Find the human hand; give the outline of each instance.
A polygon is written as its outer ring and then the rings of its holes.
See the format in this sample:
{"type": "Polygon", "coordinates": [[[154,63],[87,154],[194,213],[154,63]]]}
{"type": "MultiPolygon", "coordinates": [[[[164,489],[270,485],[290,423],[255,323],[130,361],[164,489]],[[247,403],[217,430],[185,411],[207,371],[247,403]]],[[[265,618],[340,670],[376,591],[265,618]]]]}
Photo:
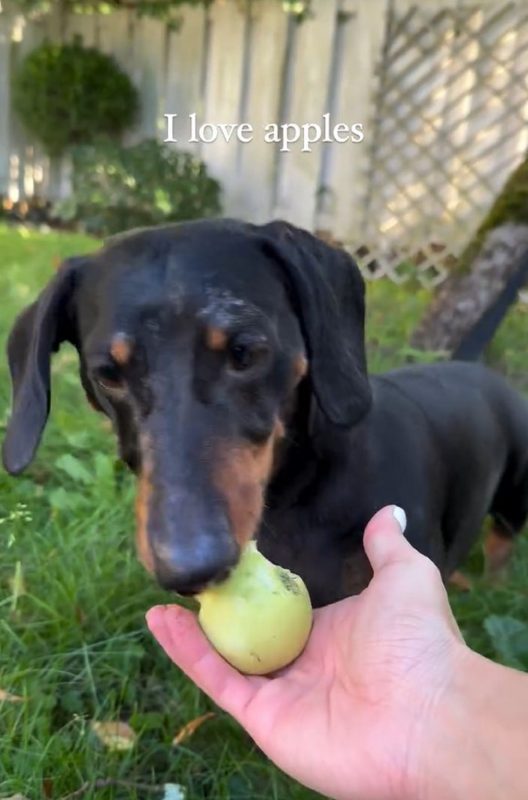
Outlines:
{"type": "Polygon", "coordinates": [[[172,660],[220,706],[234,716],[262,749],[284,771],[315,790],[339,800],[411,800],[418,795],[431,730],[436,713],[467,651],[451,612],[438,569],[406,541],[391,506],[374,516],[365,531],[364,545],[375,575],[364,593],[315,611],[313,629],[307,647],[295,662],[273,677],[245,677],[225,662],[209,644],[192,613],[177,606],[155,607],[147,614],[148,627],[172,660]]]}

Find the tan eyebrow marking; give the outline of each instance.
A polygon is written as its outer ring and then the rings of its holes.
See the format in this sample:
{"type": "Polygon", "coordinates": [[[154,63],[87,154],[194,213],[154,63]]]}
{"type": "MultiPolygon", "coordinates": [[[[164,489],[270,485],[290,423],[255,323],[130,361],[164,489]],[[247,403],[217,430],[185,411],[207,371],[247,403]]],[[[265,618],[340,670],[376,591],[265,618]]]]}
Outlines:
{"type": "Polygon", "coordinates": [[[110,349],[111,354],[116,363],[122,366],[126,365],[129,361],[132,354],[132,343],[129,337],[122,333],[118,333],[113,337],[110,349]]]}
{"type": "Polygon", "coordinates": [[[223,350],[227,345],[228,338],[225,332],[218,328],[210,326],[206,331],[206,342],[208,347],[213,350],[223,350]]]}
{"type": "Polygon", "coordinates": [[[293,366],[296,382],[298,382],[307,374],[308,370],[308,361],[304,355],[300,354],[295,358],[293,366]]]}

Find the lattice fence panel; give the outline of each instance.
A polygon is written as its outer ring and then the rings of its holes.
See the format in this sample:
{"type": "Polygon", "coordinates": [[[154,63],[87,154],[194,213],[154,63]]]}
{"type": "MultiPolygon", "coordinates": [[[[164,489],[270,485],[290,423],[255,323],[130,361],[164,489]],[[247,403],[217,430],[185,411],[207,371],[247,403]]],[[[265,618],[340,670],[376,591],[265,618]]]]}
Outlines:
{"type": "Polygon", "coordinates": [[[368,186],[364,207],[365,246],[357,254],[367,275],[406,279],[404,270],[398,273],[399,264],[415,257],[420,279],[426,284],[438,283],[481,220],[511,171],[523,159],[528,143],[528,3],[499,2],[449,7],[429,2],[411,5],[403,0],[394,0],[389,10],[386,39],[380,63],[374,105],[373,133],[370,143],[368,186]]]}

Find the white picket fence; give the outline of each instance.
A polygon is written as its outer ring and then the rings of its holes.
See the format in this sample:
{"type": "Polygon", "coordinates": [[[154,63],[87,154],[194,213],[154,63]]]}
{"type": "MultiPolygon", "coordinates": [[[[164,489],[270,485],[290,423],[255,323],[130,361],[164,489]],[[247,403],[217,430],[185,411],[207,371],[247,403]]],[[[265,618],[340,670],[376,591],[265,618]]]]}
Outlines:
{"type": "Polygon", "coordinates": [[[279,0],[217,0],[209,7],[183,6],[181,27],[174,32],[161,22],[123,11],[105,15],[48,16],[29,22],[0,15],[0,191],[15,199],[36,193],[54,197],[68,191],[67,173],[60,169],[53,170],[36,143],[29,140],[9,109],[10,76],[26,53],[47,38],[63,42],[80,35],[84,42],[114,55],[140,89],[142,117],[129,139],[166,135],[166,114],[178,114],[173,128],[179,147],[199,154],[224,187],[224,212],[258,222],[279,216],[309,228],[329,231],[338,239],[352,243],[365,267],[375,275],[393,271],[404,255],[417,254],[426,280],[440,280],[450,256],[458,251],[480,219],[512,168],[522,159],[528,143],[528,1],[487,0],[312,0],[310,15],[301,22],[285,13],[279,0]],[[326,113],[334,123],[364,124],[363,142],[317,141],[303,153],[301,140],[282,153],[279,145],[263,141],[266,124],[321,124],[326,113]],[[252,142],[225,141],[221,134],[212,143],[189,143],[189,116],[193,113],[200,124],[249,123],[253,130],[252,142]]]}

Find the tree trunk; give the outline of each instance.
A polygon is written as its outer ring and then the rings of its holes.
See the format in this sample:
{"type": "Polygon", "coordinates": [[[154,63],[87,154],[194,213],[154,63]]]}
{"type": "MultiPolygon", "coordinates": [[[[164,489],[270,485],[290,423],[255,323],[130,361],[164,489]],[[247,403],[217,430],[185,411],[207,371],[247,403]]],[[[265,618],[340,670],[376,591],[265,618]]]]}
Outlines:
{"type": "Polygon", "coordinates": [[[411,337],[412,345],[420,349],[452,353],[493,302],[516,270],[519,258],[528,247],[528,157],[510,176],[482,223],[461,255],[457,265],[438,291],[435,298],[411,337]]]}

